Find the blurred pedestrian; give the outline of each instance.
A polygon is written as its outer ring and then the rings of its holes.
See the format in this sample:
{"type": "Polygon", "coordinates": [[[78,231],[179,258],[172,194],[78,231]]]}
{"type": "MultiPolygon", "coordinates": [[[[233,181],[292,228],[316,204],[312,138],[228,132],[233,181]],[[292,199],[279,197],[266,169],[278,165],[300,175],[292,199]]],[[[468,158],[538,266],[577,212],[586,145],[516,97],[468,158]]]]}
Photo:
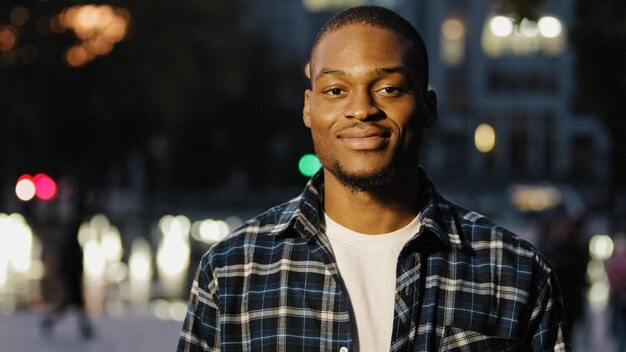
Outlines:
{"type": "Polygon", "coordinates": [[[54,274],[59,290],[47,307],[41,325],[42,333],[51,334],[57,322],[72,309],[78,314],[79,330],[83,338],[90,340],[93,336],[93,328],[86,310],[83,289],[83,252],[78,240],[78,233],[85,214],[84,192],[74,185],[65,184],[66,187],[71,187],[68,192],[72,192],[71,197],[74,203],[69,215],[70,219],[67,223],[62,224],[62,233],[57,243],[55,243],[56,253],[52,253],[54,264],[51,268],[54,274]]]}
{"type": "Polygon", "coordinates": [[[569,215],[563,207],[559,207],[548,214],[542,224],[539,235],[540,239],[540,248],[551,264],[559,280],[562,292],[567,326],[570,331],[574,330],[576,325],[584,318],[585,306],[585,295],[588,284],[586,278],[587,266],[589,259],[587,240],[584,235],[585,217],[581,215],[575,218],[569,215]]]}

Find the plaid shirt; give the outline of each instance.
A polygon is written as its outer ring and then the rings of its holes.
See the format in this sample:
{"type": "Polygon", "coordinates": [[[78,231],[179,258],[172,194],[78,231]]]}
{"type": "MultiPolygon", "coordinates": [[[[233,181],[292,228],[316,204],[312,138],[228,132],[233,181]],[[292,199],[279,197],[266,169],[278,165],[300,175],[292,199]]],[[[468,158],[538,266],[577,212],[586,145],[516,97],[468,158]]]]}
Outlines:
{"type": "MultiPolygon", "coordinates": [[[[549,264],[530,244],[482,216],[446,201],[422,172],[421,176],[423,193],[420,230],[403,248],[398,259],[391,351],[569,351],[565,334],[563,307],[557,282],[549,264]]],[[[355,351],[357,335],[350,301],[339,274],[329,242],[325,234],[321,208],[323,193],[323,176],[319,173],[309,181],[303,194],[258,216],[210,248],[201,261],[191,289],[190,305],[178,346],[179,351],[355,351]]]]}

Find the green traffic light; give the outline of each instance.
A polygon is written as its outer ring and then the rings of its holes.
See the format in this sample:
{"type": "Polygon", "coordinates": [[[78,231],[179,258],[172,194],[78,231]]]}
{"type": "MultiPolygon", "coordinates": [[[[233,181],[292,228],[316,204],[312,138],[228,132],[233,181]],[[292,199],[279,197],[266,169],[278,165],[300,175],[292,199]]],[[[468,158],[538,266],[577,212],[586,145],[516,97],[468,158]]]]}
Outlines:
{"type": "Polygon", "coordinates": [[[302,175],[309,177],[315,174],[322,166],[319,160],[316,155],[312,154],[304,154],[300,159],[298,165],[299,170],[302,175]]]}

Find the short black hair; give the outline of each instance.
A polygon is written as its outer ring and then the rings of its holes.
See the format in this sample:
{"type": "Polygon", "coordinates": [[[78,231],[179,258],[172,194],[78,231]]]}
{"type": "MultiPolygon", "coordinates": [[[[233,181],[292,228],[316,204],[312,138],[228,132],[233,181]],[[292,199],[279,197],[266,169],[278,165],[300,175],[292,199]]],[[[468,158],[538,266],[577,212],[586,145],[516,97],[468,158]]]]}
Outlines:
{"type": "Polygon", "coordinates": [[[319,31],[312,45],[310,61],[312,61],[313,56],[319,43],[326,34],[350,25],[357,24],[364,24],[394,32],[399,38],[408,44],[410,50],[414,51],[418,73],[421,77],[418,77],[424,91],[427,90],[429,76],[428,75],[428,63],[427,50],[424,42],[422,38],[415,28],[405,19],[393,11],[383,7],[377,6],[358,6],[341,11],[326,22],[319,31]]]}

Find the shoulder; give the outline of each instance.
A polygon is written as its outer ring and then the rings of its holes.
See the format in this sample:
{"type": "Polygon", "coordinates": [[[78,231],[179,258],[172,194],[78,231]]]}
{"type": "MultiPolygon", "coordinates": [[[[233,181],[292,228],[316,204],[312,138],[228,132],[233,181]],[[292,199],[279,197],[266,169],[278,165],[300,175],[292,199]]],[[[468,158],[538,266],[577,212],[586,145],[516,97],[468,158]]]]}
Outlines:
{"type": "Polygon", "coordinates": [[[513,269],[532,276],[536,276],[535,280],[547,279],[552,273],[551,265],[539,250],[528,241],[480,213],[466,209],[453,203],[449,203],[451,213],[456,223],[462,247],[467,248],[472,252],[472,256],[479,261],[486,261],[499,266],[504,270],[513,269]]]}
{"type": "Polygon", "coordinates": [[[250,256],[254,254],[256,260],[263,257],[264,253],[270,254],[275,248],[275,243],[278,238],[285,238],[281,234],[289,231],[297,215],[298,204],[298,197],[289,201],[271,208],[259,215],[247,221],[240,227],[236,229],[216,243],[203,255],[200,266],[200,270],[213,269],[226,266],[242,264],[246,261],[246,257],[250,256]]]}
{"type": "Polygon", "coordinates": [[[292,249],[302,249],[313,238],[319,223],[322,181],[322,173],[320,172],[310,179],[302,193],[288,201],[273,207],[251,219],[215,244],[204,254],[200,264],[200,271],[215,271],[225,267],[235,270],[239,270],[239,266],[244,264],[265,265],[281,259],[285,254],[281,253],[286,246],[292,249]]]}

